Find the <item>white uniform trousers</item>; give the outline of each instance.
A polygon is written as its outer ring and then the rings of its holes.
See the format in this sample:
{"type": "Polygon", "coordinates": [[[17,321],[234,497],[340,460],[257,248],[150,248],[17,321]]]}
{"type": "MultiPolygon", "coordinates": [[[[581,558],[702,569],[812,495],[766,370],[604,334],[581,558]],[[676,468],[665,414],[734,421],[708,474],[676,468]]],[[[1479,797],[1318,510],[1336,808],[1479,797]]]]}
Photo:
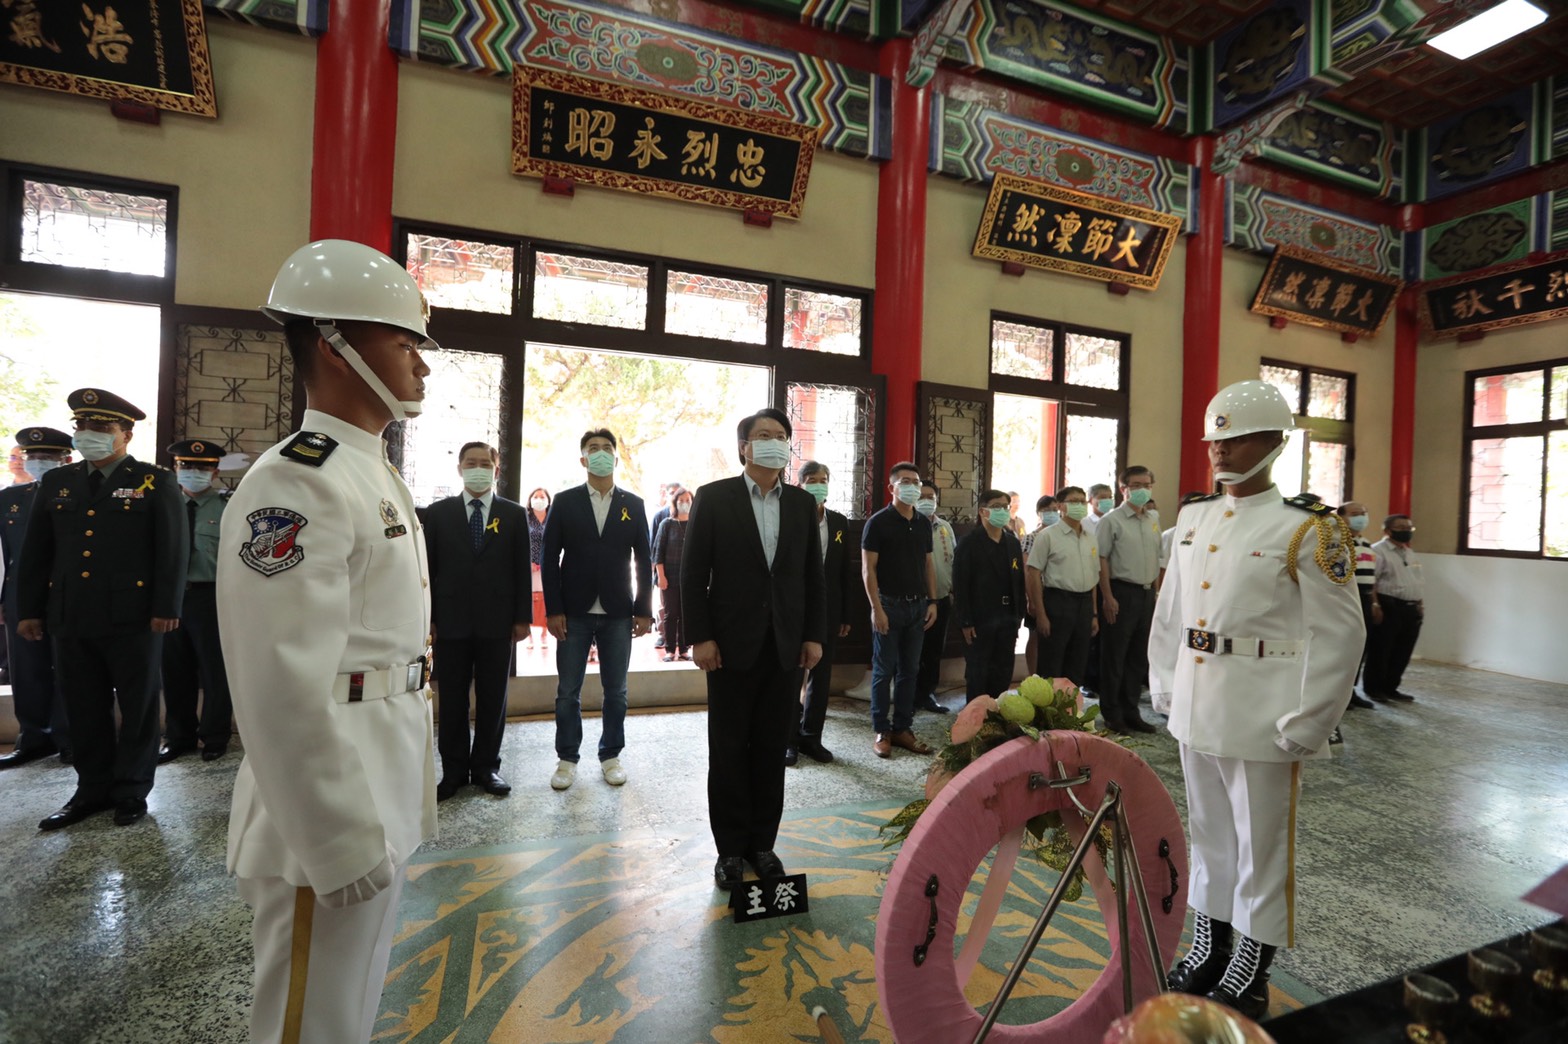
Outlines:
{"type": "Polygon", "coordinates": [[[1189,906],[1215,920],[1231,923],[1238,932],[1268,946],[1289,946],[1294,944],[1295,828],[1300,762],[1260,762],[1205,754],[1179,746],[1185,780],[1191,841],[1189,906]]]}
{"type": "Polygon", "coordinates": [[[390,956],[405,868],[395,867],[393,884],[370,900],[341,909],[322,907],[310,888],[296,888],[280,878],[239,878],[239,892],[254,913],[253,936],[256,966],[250,1030],[250,1044],[349,1044],[369,1041],[374,1026],[390,956]]]}

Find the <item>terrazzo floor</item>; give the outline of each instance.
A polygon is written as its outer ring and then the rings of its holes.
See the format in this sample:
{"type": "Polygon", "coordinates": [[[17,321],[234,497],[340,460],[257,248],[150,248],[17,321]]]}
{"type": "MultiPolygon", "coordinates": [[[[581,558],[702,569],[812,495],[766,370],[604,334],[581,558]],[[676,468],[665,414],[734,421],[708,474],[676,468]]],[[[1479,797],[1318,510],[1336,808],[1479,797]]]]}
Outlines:
{"type": "MultiPolygon", "coordinates": [[[[1516,897],[1568,860],[1568,752],[1562,742],[1568,687],[1417,662],[1403,685],[1419,702],[1349,713],[1335,759],[1306,768],[1298,844],[1298,947],[1277,961],[1297,981],[1331,996],[1552,919],[1516,897]]],[[[0,775],[0,1042],[19,1044],[126,1044],[243,1041],[249,988],[249,915],[222,868],[230,792],[238,760],[236,744],[226,758],[208,764],[190,756],[160,770],[146,821],[117,829],[105,815],[51,835],[37,832],[37,822],[71,796],[75,775],[51,758],[0,775]]],[[[507,800],[469,789],[440,806],[440,837],[425,853],[651,828],[685,840],[706,837],[704,722],[700,712],[637,713],[627,724],[629,785],[616,790],[587,770],[564,795],[549,790],[554,730],[550,721],[516,721],[507,730],[502,771],[517,788],[507,800]]],[[[905,754],[883,762],[872,755],[864,704],[835,700],[824,737],[839,759],[830,767],[808,763],[790,771],[787,804],[792,811],[882,801],[898,806],[919,794],[927,759],[905,754]]],[[[1184,807],[1175,743],[1163,733],[1135,745],[1184,807]]],[[[928,743],[941,743],[948,718],[921,713],[915,729],[928,743]]],[[[715,953],[669,955],[690,962],[696,975],[715,953]]],[[[598,722],[588,721],[584,746],[597,740],[598,722]]]]}

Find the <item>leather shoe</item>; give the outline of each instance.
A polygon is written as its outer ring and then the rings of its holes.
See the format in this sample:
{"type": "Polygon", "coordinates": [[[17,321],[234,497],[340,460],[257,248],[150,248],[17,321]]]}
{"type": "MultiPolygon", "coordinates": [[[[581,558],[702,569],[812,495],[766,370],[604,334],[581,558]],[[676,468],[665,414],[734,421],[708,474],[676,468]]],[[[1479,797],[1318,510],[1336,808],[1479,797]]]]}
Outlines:
{"type": "Polygon", "coordinates": [[[161,765],[169,763],[185,754],[196,751],[197,747],[194,743],[187,744],[186,743],[167,745],[161,748],[157,758],[157,763],[161,765]]]}
{"type": "Polygon", "coordinates": [[[207,746],[202,749],[201,757],[204,762],[209,762],[221,758],[225,755],[227,750],[226,746],[220,747],[207,746]]]}
{"type": "Polygon", "coordinates": [[[798,762],[798,751],[793,746],[785,749],[783,761],[786,767],[794,767],[798,762]]]}
{"type": "Polygon", "coordinates": [[[715,864],[714,875],[716,887],[724,891],[732,891],[741,886],[744,879],[744,863],[740,857],[719,857],[715,864]]]}
{"type": "Polygon", "coordinates": [[[1395,690],[1386,694],[1388,699],[1400,702],[1414,702],[1415,698],[1399,690],[1395,690]]]}
{"type": "Polygon", "coordinates": [[[891,744],[917,754],[927,754],[931,753],[932,748],[920,741],[911,730],[906,729],[893,733],[890,738],[891,744]]]}
{"type": "Polygon", "coordinates": [[[1153,734],[1159,732],[1155,726],[1139,717],[1135,717],[1130,721],[1126,723],[1127,729],[1132,732],[1153,734]]]}
{"type": "Polygon", "coordinates": [[[746,860],[761,879],[772,879],[781,878],[788,875],[781,861],[772,850],[762,852],[751,853],[746,856],[746,860]]]}
{"type": "Polygon", "coordinates": [[[0,770],[17,767],[48,756],[56,752],[52,745],[42,745],[25,749],[18,749],[0,756],[0,770]]]}
{"type": "Polygon", "coordinates": [[[949,708],[937,701],[933,694],[928,694],[923,697],[915,700],[915,707],[918,709],[940,714],[946,714],[950,713],[949,708]]]}
{"type": "Polygon", "coordinates": [[[445,801],[456,795],[459,790],[465,785],[463,781],[443,778],[436,786],[436,798],[438,802],[445,801]]]}
{"type": "Polygon", "coordinates": [[[1367,709],[1375,708],[1375,704],[1371,701],[1353,693],[1350,698],[1349,706],[1354,708],[1367,709]]]}
{"type": "Polygon", "coordinates": [[[59,760],[61,764],[69,766],[74,764],[74,752],[68,749],[59,751],[59,760]]]}
{"type": "Polygon", "coordinates": [[[498,772],[473,774],[472,782],[488,793],[497,796],[506,796],[511,793],[512,787],[498,772]]]}
{"type": "Polygon", "coordinates": [[[111,807],[111,803],[107,801],[97,802],[83,802],[74,798],[60,809],[39,822],[40,831],[53,831],[72,825],[111,807]]]}
{"type": "Polygon", "coordinates": [[[147,805],[144,799],[134,798],[117,801],[114,808],[113,821],[116,826],[126,826],[131,825],[142,819],[147,814],[147,805]]]}
{"type": "Polygon", "coordinates": [[[872,749],[879,758],[889,758],[891,755],[892,744],[890,734],[884,733],[875,733],[872,749]]]}
{"type": "Polygon", "coordinates": [[[817,738],[802,736],[799,742],[798,751],[802,754],[821,764],[827,764],[833,762],[833,754],[827,750],[817,738]]]}

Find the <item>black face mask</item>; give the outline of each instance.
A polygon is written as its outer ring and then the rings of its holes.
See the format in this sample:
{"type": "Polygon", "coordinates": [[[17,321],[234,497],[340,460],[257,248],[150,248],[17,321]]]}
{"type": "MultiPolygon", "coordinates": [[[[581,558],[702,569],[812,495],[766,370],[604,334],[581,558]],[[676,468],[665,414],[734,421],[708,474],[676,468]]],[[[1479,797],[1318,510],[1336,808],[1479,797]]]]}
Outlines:
{"type": "Polygon", "coordinates": [[[1391,530],[1390,535],[1391,539],[1400,543],[1409,543],[1413,536],[1413,531],[1397,531],[1391,530]]]}

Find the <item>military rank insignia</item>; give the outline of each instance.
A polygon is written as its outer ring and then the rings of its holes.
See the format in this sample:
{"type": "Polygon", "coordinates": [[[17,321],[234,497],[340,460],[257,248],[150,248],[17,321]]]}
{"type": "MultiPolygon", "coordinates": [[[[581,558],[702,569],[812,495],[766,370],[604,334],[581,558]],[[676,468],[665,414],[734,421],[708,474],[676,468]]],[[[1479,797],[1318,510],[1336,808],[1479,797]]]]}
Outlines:
{"type": "Polygon", "coordinates": [[[406,534],[407,530],[405,526],[400,523],[400,519],[395,506],[388,499],[381,499],[379,507],[380,515],[385,527],[384,534],[387,539],[392,539],[406,534]]]}
{"type": "Polygon", "coordinates": [[[246,518],[252,529],[252,539],[242,545],[239,556],[246,565],[265,576],[271,576],[298,565],[304,559],[304,549],[297,545],[297,536],[308,520],[298,512],[270,506],[251,513],[246,518]]]}
{"type": "Polygon", "coordinates": [[[338,445],[337,441],[322,433],[301,431],[279,451],[281,456],[300,463],[320,467],[336,449],[338,445]]]}

